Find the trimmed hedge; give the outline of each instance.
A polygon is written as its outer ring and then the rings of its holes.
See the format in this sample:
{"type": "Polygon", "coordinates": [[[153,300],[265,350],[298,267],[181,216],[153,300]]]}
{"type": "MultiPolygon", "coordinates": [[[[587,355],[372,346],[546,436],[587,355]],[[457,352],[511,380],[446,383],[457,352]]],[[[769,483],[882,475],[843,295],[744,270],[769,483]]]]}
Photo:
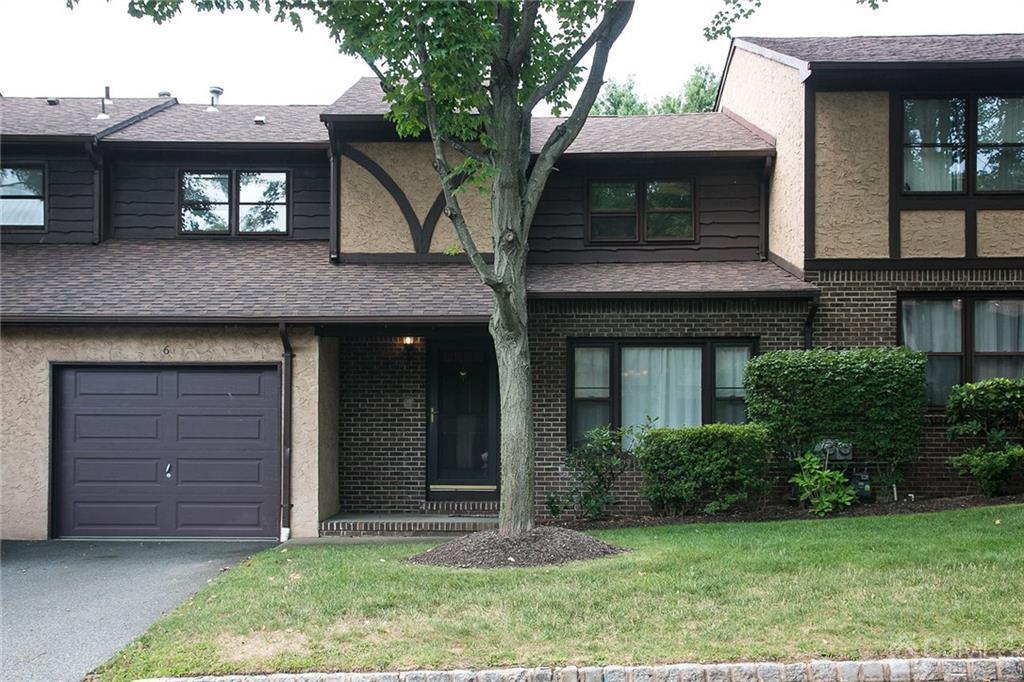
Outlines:
{"type": "Polygon", "coordinates": [[[643,477],[640,493],[658,513],[689,513],[699,511],[710,514],[725,511],[735,504],[760,497],[767,491],[771,439],[767,429],[757,424],[710,424],[705,426],[681,428],[652,428],[641,433],[633,450],[643,477]]]}
{"type": "Polygon", "coordinates": [[[1024,429],[1024,379],[996,378],[953,387],[947,403],[947,433],[950,438],[974,438],[974,444],[966,448],[961,454],[950,459],[950,463],[961,473],[975,478],[984,492],[989,495],[1001,495],[1015,472],[1024,466],[1024,446],[1018,443],[1024,429]]]}
{"type": "Polygon", "coordinates": [[[849,442],[869,458],[886,463],[892,477],[899,465],[914,458],[919,446],[927,404],[925,388],[925,357],[922,353],[900,348],[869,348],[839,351],[828,349],[768,352],[751,359],[745,371],[746,405],[750,419],[767,425],[778,449],[794,458],[810,450],[815,443],[825,438],[837,438],[849,442]]]}

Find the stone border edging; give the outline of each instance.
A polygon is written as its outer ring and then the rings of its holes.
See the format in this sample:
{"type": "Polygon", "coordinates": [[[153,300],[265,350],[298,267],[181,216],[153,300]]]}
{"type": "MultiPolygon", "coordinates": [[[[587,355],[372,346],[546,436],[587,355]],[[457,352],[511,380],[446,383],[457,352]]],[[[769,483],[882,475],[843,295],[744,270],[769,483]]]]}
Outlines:
{"type": "Polygon", "coordinates": [[[794,664],[772,663],[683,664],[651,666],[626,666],[538,668],[511,668],[474,671],[465,670],[351,673],[325,673],[313,672],[289,674],[212,676],[168,678],[153,678],[142,682],[1024,682],[1024,656],[994,658],[950,659],[930,658],[847,661],[816,660],[794,664]]]}

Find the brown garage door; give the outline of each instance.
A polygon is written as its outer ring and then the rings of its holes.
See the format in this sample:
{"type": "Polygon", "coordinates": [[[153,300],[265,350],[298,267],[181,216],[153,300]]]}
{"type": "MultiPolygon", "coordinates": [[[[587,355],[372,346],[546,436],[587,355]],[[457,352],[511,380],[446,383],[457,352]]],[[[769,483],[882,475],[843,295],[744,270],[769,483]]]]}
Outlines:
{"type": "Polygon", "coordinates": [[[192,537],[272,537],[278,534],[279,510],[280,392],[276,367],[228,366],[109,365],[105,366],[63,366],[55,369],[55,446],[54,451],[55,533],[59,536],[192,537]]]}

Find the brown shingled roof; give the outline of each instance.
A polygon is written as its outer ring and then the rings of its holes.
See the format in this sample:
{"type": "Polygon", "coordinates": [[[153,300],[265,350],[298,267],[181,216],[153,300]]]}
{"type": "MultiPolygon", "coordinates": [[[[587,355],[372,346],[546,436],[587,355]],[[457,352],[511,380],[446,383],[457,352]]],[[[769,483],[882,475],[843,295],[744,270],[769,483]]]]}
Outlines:
{"type": "Polygon", "coordinates": [[[736,44],[741,47],[748,44],[808,63],[976,63],[997,62],[1024,62],[1024,34],[1006,34],[892,36],[810,37],[771,38],[761,37],[748,37],[736,38],[736,44]]]}
{"type": "Polygon", "coordinates": [[[96,119],[101,110],[101,98],[59,98],[59,104],[49,105],[46,98],[26,97],[0,97],[0,136],[7,137],[21,136],[78,137],[102,136],[104,132],[124,124],[135,117],[141,116],[165,106],[173,106],[176,100],[169,98],[117,98],[105,107],[108,119],[96,119]]]}
{"type": "MultiPolygon", "coordinates": [[[[376,321],[441,318],[453,322],[485,319],[491,312],[491,294],[466,263],[386,263],[330,265],[323,243],[298,241],[114,240],[95,245],[3,245],[0,273],[0,317],[5,321],[58,321],[101,322],[106,320],[169,321],[376,321]]],[[[584,298],[729,296],[734,297],[812,297],[817,289],[768,262],[693,263],[540,264],[529,267],[529,292],[532,297],[584,298]]]]}
{"type": "Polygon", "coordinates": [[[178,104],[106,137],[107,142],[128,142],[256,144],[325,144],[329,141],[326,127],[319,119],[320,105],[218,105],[217,111],[207,111],[209,104],[178,104]],[[256,116],[265,117],[265,124],[259,125],[253,121],[256,116]]]}
{"type": "MultiPolygon", "coordinates": [[[[773,142],[757,134],[732,117],[720,112],[648,116],[591,116],[565,154],[615,154],[634,153],[703,154],[719,152],[765,155],[773,152],[773,142]]],[[[330,106],[322,111],[322,119],[332,120],[342,117],[348,120],[381,119],[388,110],[377,78],[367,77],[359,80],[330,106]]],[[[535,117],[532,122],[531,151],[537,153],[551,132],[563,119],[551,117],[535,117]]]]}

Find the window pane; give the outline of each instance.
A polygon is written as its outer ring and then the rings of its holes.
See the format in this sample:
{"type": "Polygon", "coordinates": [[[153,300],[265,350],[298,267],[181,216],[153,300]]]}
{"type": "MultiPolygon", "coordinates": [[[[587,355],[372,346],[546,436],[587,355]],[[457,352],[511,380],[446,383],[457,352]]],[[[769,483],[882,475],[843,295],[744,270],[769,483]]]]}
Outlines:
{"type": "Polygon", "coordinates": [[[611,425],[610,403],[606,401],[580,401],[575,404],[575,409],[573,425],[573,443],[583,442],[586,432],[598,427],[611,425]]]}
{"type": "Polygon", "coordinates": [[[285,205],[261,204],[241,205],[239,211],[239,233],[283,233],[287,232],[286,209],[285,205]]]}
{"type": "Polygon", "coordinates": [[[212,203],[227,203],[229,199],[229,187],[230,181],[229,174],[223,173],[182,173],[182,197],[185,202],[205,204],[212,203]]]}
{"type": "Polygon", "coordinates": [[[282,172],[240,172],[239,177],[239,202],[244,203],[285,203],[287,195],[287,175],[282,172]]]}
{"type": "Polygon", "coordinates": [[[690,209],[692,205],[692,197],[691,186],[688,181],[678,182],[671,182],[654,181],[646,183],[646,206],[650,209],[690,209]]]}
{"type": "Polygon", "coordinates": [[[928,356],[927,364],[926,386],[929,404],[934,405],[940,405],[945,404],[952,386],[961,383],[961,358],[957,356],[928,356]]]}
{"type": "Polygon", "coordinates": [[[1019,378],[1024,377],[1024,356],[1014,357],[976,357],[975,362],[975,380],[981,380],[993,378],[1019,378]]]}
{"type": "Polygon", "coordinates": [[[904,149],[903,175],[904,191],[913,192],[958,192],[963,190],[963,176],[965,168],[964,153],[961,148],[941,147],[909,147],[904,149]]]}
{"type": "Polygon", "coordinates": [[[904,343],[913,350],[931,352],[961,352],[961,320],[962,300],[954,300],[903,300],[902,305],[902,331],[904,343]]]}
{"type": "Polygon", "coordinates": [[[625,211],[636,210],[636,186],[632,183],[591,183],[590,188],[590,210],[606,210],[625,211]]]}
{"type": "Polygon", "coordinates": [[[636,239],[636,217],[632,215],[623,216],[605,215],[591,215],[591,239],[636,239]]]}
{"type": "Polygon", "coordinates": [[[43,176],[43,168],[21,167],[6,167],[0,169],[0,197],[11,196],[31,196],[42,197],[44,193],[43,188],[44,183],[43,176]]]}
{"type": "Polygon", "coordinates": [[[648,417],[656,418],[656,426],[671,427],[698,425],[702,422],[701,405],[701,348],[673,347],[633,348],[622,349],[621,390],[621,409],[623,427],[643,424],[648,417]]]}
{"type": "Polygon", "coordinates": [[[574,355],[574,396],[578,398],[610,398],[610,349],[606,347],[588,348],[575,348],[574,355]]]}
{"type": "Polygon", "coordinates": [[[693,239],[692,213],[687,212],[683,213],[647,213],[646,236],[650,239],[693,239]]]}
{"type": "Polygon", "coordinates": [[[979,97],[977,101],[977,140],[979,144],[993,143],[997,144],[1006,143],[1024,143],[1024,97],[979,97]]]}
{"type": "Polygon", "coordinates": [[[741,398],[716,398],[714,404],[714,420],[719,423],[736,424],[745,423],[747,420],[745,406],[745,401],[741,398]]]}
{"type": "Polygon", "coordinates": [[[183,207],[182,212],[181,228],[183,232],[192,233],[229,233],[229,206],[213,204],[205,207],[198,206],[194,207],[183,207]]]}
{"type": "Polygon", "coordinates": [[[730,346],[720,345],[715,347],[715,392],[714,415],[715,421],[726,423],[741,423],[746,421],[745,402],[745,391],[743,387],[743,373],[750,356],[750,347],[746,345],[740,346],[730,346]]]}
{"type": "Polygon", "coordinates": [[[978,191],[1012,191],[1019,192],[1024,191],[1024,147],[1016,146],[1004,147],[980,147],[977,151],[977,178],[976,185],[978,191]]]}
{"type": "Polygon", "coordinates": [[[962,98],[950,99],[908,99],[904,101],[904,144],[944,145],[963,146],[966,140],[966,101],[962,98]]]}
{"type": "Polygon", "coordinates": [[[44,226],[44,201],[40,199],[0,199],[0,225],[11,226],[38,227],[44,226]]]}
{"type": "Polygon", "coordinates": [[[1024,300],[990,300],[976,302],[975,306],[974,343],[976,352],[1024,352],[1024,300]]]}

